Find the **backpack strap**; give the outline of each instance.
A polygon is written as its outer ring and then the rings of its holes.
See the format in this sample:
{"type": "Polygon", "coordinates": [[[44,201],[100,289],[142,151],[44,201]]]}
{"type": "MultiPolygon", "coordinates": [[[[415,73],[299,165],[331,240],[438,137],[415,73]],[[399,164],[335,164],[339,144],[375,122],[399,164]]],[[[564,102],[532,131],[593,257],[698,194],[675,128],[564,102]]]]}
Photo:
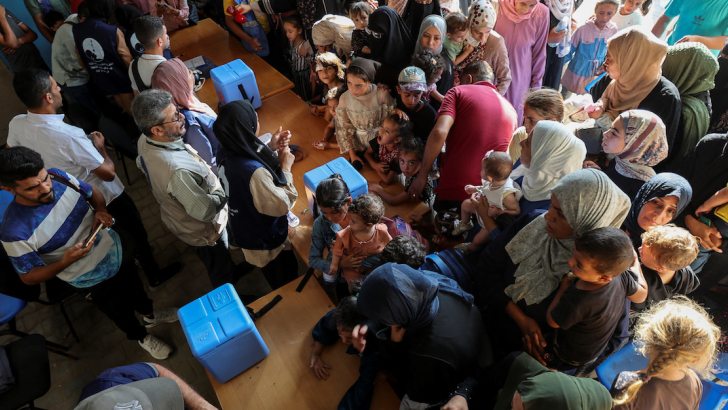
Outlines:
{"type": "Polygon", "coordinates": [[[70,188],[77,192],[85,201],[93,213],[95,209],[89,201],[76,185],[75,185],[65,178],[49,172],[48,175],[51,180],[57,182],[70,188]]]}

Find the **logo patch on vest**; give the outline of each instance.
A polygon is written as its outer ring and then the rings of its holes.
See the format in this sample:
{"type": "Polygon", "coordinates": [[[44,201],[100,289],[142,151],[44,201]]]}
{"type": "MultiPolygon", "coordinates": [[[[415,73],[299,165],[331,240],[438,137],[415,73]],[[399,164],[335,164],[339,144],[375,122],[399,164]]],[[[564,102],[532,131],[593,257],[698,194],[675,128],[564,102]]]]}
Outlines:
{"type": "Polygon", "coordinates": [[[102,47],[95,39],[91,38],[86,38],[82,43],[83,49],[86,56],[91,60],[97,63],[103,62],[104,58],[104,51],[102,47]]]}

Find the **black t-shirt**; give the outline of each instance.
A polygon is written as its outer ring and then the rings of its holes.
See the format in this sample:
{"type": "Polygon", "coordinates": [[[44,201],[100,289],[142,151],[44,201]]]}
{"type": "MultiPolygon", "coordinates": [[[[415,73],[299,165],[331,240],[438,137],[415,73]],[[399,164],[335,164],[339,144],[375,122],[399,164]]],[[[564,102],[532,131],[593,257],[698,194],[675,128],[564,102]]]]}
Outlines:
{"type": "Polygon", "coordinates": [[[683,269],[676,271],[674,276],[670,282],[665,285],[657,272],[643,266],[642,269],[648,288],[648,296],[644,303],[632,303],[632,310],[639,312],[643,311],[653,304],[671,297],[675,295],[686,295],[697,289],[700,284],[698,277],[689,266],[683,269]]]}
{"type": "Polygon", "coordinates": [[[634,294],[638,289],[636,274],[630,271],[626,271],[601,288],[590,291],[580,290],[575,287],[579,279],[575,279],[562,297],[559,303],[551,312],[551,317],[560,327],[556,332],[554,349],[560,359],[569,364],[578,366],[589,362],[601,354],[614,332],[625,309],[626,297],[634,294]]]}
{"type": "MultiPolygon", "coordinates": [[[[376,159],[380,159],[379,154],[380,146],[377,140],[377,138],[373,138],[373,139],[369,141],[370,147],[372,148],[374,157],[376,159]]],[[[390,166],[389,170],[394,172],[400,175],[401,171],[398,158],[395,157],[389,165],[390,166]]]]}
{"type": "Polygon", "coordinates": [[[410,121],[413,125],[413,135],[424,142],[426,142],[431,132],[434,127],[437,111],[427,102],[422,101],[421,105],[413,111],[410,111],[404,104],[398,96],[396,100],[397,107],[408,115],[410,121]]]}

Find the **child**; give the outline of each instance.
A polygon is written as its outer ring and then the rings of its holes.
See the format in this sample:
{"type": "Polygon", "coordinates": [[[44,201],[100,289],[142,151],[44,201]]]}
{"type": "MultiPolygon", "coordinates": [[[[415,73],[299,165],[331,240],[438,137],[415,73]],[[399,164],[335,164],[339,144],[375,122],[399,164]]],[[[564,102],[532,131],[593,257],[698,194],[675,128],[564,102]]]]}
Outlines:
{"type": "Polygon", "coordinates": [[[717,218],[713,218],[712,222],[723,238],[728,238],[728,204],[728,186],[719,191],[706,201],[697,209],[695,213],[697,217],[710,212],[715,208],[714,213],[717,218]]]}
{"type": "Polygon", "coordinates": [[[619,12],[615,14],[612,20],[619,30],[633,26],[642,25],[643,19],[643,12],[642,7],[645,2],[644,0],[625,0],[623,5],[619,8],[619,12]]]}
{"type": "Polygon", "coordinates": [[[571,370],[578,366],[592,362],[602,353],[618,325],[625,310],[625,297],[634,302],[641,303],[647,298],[647,287],[630,239],[623,231],[609,226],[589,231],[576,238],[574,251],[568,263],[574,278],[570,274],[563,277],[561,285],[547,311],[546,319],[550,326],[557,329],[553,346],[555,356],[548,367],[563,371],[571,370]]]}
{"type": "MultiPolygon", "coordinates": [[[[336,233],[336,242],[332,251],[333,255],[328,276],[324,276],[327,281],[333,280],[338,271],[342,256],[358,253],[362,256],[371,256],[379,254],[387,243],[392,239],[385,224],[379,222],[384,213],[384,205],[379,197],[371,194],[363,194],[353,200],[348,210],[351,215],[348,227],[336,233]]],[[[347,282],[351,286],[355,280],[361,279],[371,270],[363,268],[341,268],[341,275],[347,282]]]]}
{"type": "Polygon", "coordinates": [[[422,96],[428,89],[424,72],[419,68],[410,66],[400,72],[396,89],[399,97],[397,100],[397,109],[404,113],[412,123],[412,129],[414,136],[426,142],[434,126],[437,111],[427,102],[422,100],[422,96]]]}
{"type": "MultiPolygon", "coordinates": [[[[398,156],[399,166],[401,173],[399,177],[401,184],[405,186],[404,190],[396,194],[392,194],[388,192],[378,183],[369,183],[369,190],[380,196],[387,204],[395,206],[412,199],[408,198],[407,191],[411,184],[416,178],[421,170],[421,165],[424,154],[425,144],[418,138],[409,137],[404,139],[399,145],[398,156]]],[[[436,171],[432,171],[428,177],[428,182],[422,193],[422,201],[431,208],[435,198],[432,181],[437,178],[436,171]]]]}
{"type": "Polygon", "coordinates": [[[310,44],[303,38],[303,24],[299,14],[293,14],[288,16],[284,19],[283,26],[285,33],[289,43],[290,53],[290,62],[293,73],[294,85],[295,85],[294,92],[301,97],[304,101],[308,101],[311,94],[310,72],[313,68],[312,62],[314,54],[310,44]],[[306,52],[306,56],[302,56],[298,53],[302,46],[306,52]]]}
{"type": "Polygon", "coordinates": [[[352,37],[351,44],[352,48],[351,55],[354,57],[369,57],[371,50],[368,44],[368,37],[366,33],[369,15],[372,10],[371,6],[366,2],[358,2],[351,5],[349,12],[349,16],[356,26],[352,33],[352,37]]]}
{"type": "Polygon", "coordinates": [[[336,136],[339,147],[342,154],[348,153],[353,166],[360,171],[363,167],[362,161],[358,158],[357,151],[365,152],[370,140],[376,137],[379,126],[384,120],[395,108],[395,103],[388,91],[378,89],[376,85],[372,83],[380,64],[366,58],[357,58],[351,64],[347,72],[347,90],[341,97],[336,113],[336,136]]]}
{"type": "Polygon", "coordinates": [[[472,196],[463,202],[461,208],[461,223],[451,232],[455,237],[472,229],[474,225],[471,221],[472,214],[476,214],[478,222],[482,229],[475,236],[472,243],[464,243],[457,246],[466,253],[481,250],[488,241],[488,230],[482,220],[480,213],[486,212],[488,216],[495,219],[499,226],[505,226],[511,223],[520,213],[519,201],[522,194],[518,185],[509,178],[513,166],[511,158],[506,152],[490,152],[486,154],[481,163],[481,177],[484,185],[480,186],[465,185],[465,191],[472,196]]]}
{"type": "MultiPolygon", "coordinates": [[[[310,360],[310,367],[319,380],[327,380],[330,375],[330,366],[324,362],[321,356],[325,347],[334,345],[339,338],[348,346],[346,354],[358,355],[358,351],[352,347],[352,330],[367,319],[359,313],[356,306],[357,297],[349,296],[340,301],[336,309],[329,311],[315,326],[312,333],[314,343],[310,360]]],[[[362,355],[359,370],[359,378],[349,389],[337,408],[369,408],[375,380],[379,367],[379,357],[378,353],[362,355]]]]}
{"type": "Polygon", "coordinates": [[[698,278],[689,266],[696,258],[699,252],[698,241],[689,231],[671,224],[667,225],[657,226],[642,234],[642,244],[639,248],[641,264],[646,268],[643,272],[648,288],[648,295],[645,303],[632,303],[632,309],[640,313],[653,304],[678,294],[686,295],[697,289],[700,283],[698,278]]]}
{"type": "Polygon", "coordinates": [[[400,235],[389,242],[384,248],[380,256],[382,264],[391,262],[399,264],[404,264],[418,270],[425,262],[426,252],[424,246],[413,237],[411,236],[400,235]]]}
{"type": "Polygon", "coordinates": [[[695,371],[708,375],[716,359],[717,345],[721,335],[721,329],[714,324],[704,309],[694,302],[684,297],[661,301],[641,316],[638,324],[636,340],[639,344],[640,353],[648,357],[648,366],[639,372],[622,372],[617,376],[610,391],[616,410],[639,409],[698,409],[703,391],[702,384],[695,371]]]}
{"type": "Polygon", "coordinates": [[[339,102],[340,98],[344,91],[339,88],[331,88],[326,94],[324,98],[326,105],[326,111],[325,118],[330,118],[327,126],[324,130],[324,135],[322,140],[313,143],[314,147],[320,150],[339,148],[338,143],[336,142],[330,142],[331,137],[335,134],[335,118],[334,118],[339,102]]]}
{"type": "Polygon", "coordinates": [[[573,33],[571,41],[571,51],[564,59],[569,63],[562,79],[562,84],[568,91],[578,94],[586,94],[585,86],[601,74],[601,68],[606,57],[607,49],[607,40],[618,32],[618,28],[611,20],[616,13],[620,3],[616,0],[598,0],[595,9],[595,16],[580,27],[573,33]]]}
{"type": "Polygon", "coordinates": [[[443,96],[437,90],[437,82],[439,81],[445,66],[445,62],[441,54],[436,54],[430,50],[422,50],[413,56],[412,61],[412,65],[421,69],[425,74],[427,86],[428,87],[421,97],[424,102],[429,102],[431,98],[438,102],[442,102],[443,96]]]}
{"type": "Polygon", "coordinates": [[[401,117],[397,114],[393,113],[386,118],[379,129],[377,138],[373,139],[369,142],[370,146],[367,150],[364,155],[366,161],[377,173],[381,181],[387,184],[393,183],[400,171],[398,160],[398,147],[403,138],[409,136],[411,132],[412,126],[411,122],[401,117]]]}
{"type": "Polygon", "coordinates": [[[512,81],[508,53],[504,39],[501,35],[492,30],[496,23],[497,12],[489,0],[478,0],[470,5],[468,13],[468,24],[469,30],[465,40],[475,48],[454,68],[458,78],[468,64],[478,61],[485,61],[492,69],[496,80],[495,84],[500,94],[505,95],[512,81]]]}
{"type": "Polygon", "coordinates": [[[43,20],[46,25],[54,32],[56,32],[60,26],[64,23],[64,18],[62,14],[55,10],[51,10],[43,16],[43,20]]]}
{"type": "Polygon", "coordinates": [[[461,13],[449,13],[445,19],[447,26],[447,30],[446,37],[443,41],[443,48],[446,52],[449,58],[452,60],[453,66],[458,66],[474,49],[472,45],[468,44],[464,41],[467,35],[469,27],[467,18],[461,13]]]}
{"type": "Polygon", "coordinates": [[[313,115],[322,116],[329,122],[332,118],[326,106],[326,96],[331,89],[345,89],[345,76],[344,65],[340,59],[334,53],[328,52],[318,54],[315,58],[315,71],[317,75],[317,80],[323,83],[322,100],[325,106],[312,105],[311,110],[313,115]]]}

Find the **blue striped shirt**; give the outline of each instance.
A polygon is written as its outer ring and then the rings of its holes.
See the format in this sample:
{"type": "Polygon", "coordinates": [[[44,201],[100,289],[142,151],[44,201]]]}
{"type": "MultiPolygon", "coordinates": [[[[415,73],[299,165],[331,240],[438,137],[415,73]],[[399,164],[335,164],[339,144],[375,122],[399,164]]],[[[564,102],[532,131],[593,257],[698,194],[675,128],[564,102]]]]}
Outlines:
{"type": "MultiPolygon", "coordinates": [[[[20,274],[25,274],[34,268],[48,265],[60,261],[67,249],[85,240],[94,227],[94,216],[85,199],[92,196],[92,187],[87,183],[79,180],[61,170],[50,168],[48,172],[68,180],[82,192],[85,198],[77,191],[56,181],[52,182],[56,202],[46,205],[26,206],[14,201],[7,207],[0,232],[0,239],[16,271],[20,274]]],[[[118,272],[122,258],[122,250],[118,235],[111,230],[102,229],[96,237],[90,253],[58,274],[58,278],[63,280],[78,288],[86,288],[97,284],[112,277],[118,272]]]]}

